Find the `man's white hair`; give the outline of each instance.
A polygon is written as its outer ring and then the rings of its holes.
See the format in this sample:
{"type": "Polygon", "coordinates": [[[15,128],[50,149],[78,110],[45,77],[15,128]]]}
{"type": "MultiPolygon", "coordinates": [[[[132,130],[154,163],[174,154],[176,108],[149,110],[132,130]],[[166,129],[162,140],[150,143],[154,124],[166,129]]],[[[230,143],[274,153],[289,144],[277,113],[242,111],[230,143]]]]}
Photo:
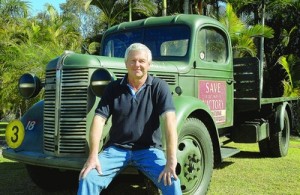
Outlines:
{"type": "Polygon", "coordinates": [[[150,50],[146,45],[139,43],[134,43],[132,44],[126,49],[124,59],[125,63],[127,61],[129,52],[132,51],[142,51],[140,50],[146,51],[147,55],[147,59],[150,65],[152,61],[152,54],[150,50]]]}

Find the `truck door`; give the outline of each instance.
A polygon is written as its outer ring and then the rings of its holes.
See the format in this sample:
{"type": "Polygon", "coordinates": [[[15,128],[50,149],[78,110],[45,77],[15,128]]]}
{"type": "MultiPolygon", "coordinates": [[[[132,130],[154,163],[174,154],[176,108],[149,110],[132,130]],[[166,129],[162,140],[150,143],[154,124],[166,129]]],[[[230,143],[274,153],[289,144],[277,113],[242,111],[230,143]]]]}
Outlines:
{"type": "Polygon", "coordinates": [[[215,121],[219,128],[224,127],[231,126],[233,122],[233,71],[231,45],[228,34],[224,31],[217,27],[211,26],[204,26],[198,30],[196,37],[195,60],[195,88],[196,96],[207,104],[211,111],[215,121]]]}

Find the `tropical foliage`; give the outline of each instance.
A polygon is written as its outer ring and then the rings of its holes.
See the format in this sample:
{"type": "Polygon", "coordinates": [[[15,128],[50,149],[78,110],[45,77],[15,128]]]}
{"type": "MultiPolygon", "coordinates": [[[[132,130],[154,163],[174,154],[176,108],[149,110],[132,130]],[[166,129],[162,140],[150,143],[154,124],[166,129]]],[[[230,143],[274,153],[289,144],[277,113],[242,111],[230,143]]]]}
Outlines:
{"type": "Polygon", "coordinates": [[[284,79],[282,82],[283,84],[283,95],[286,96],[299,96],[300,92],[299,85],[300,87],[300,73],[299,75],[300,69],[300,59],[299,57],[292,54],[288,55],[285,55],[280,57],[277,62],[276,65],[279,65],[285,70],[284,79]]]}
{"type": "Polygon", "coordinates": [[[21,75],[27,72],[33,73],[42,78],[44,77],[44,68],[49,61],[55,57],[61,55],[64,50],[79,50],[81,43],[81,34],[71,25],[67,25],[69,20],[69,19],[58,14],[57,10],[55,10],[53,6],[47,4],[46,11],[30,18],[28,12],[30,5],[24,1],[10,0],[6,1],[1,1],[0,12],[7,17],[1,17],[0,22],[0,96],[0,117],[2,118],[3,115],[8,116],[11,114],[21,115],[27,108],[39,99],[42,98],[42,94],[34,99],[29,100],[25,100],[19,96],[17,88],[17,82],[20,76],[21,75]]]}
{"type": "Polygon", "coordinates": [[[223,16],[220,17],[220,22],[224,24],[229,32],[231,39],[233,47],[234,54],[235,56],[233,57],[240,57],[251,56],[253,57],[257,55],[257,49],[254,41],[256,37],[260,37],[273,38],[273,33],[275,32],[271,28],[257,24],[253,26],[248,26],[238,17],[237,16],[230,3],[228,3],[226,7],[226,11],[223,16]]]}
{"type": "Polygon", "coordinates": [[[273,73],[275,73],[279,69],[275,66],[280,64],[282,69],[283,67],[282,73],[278,76],[285,76],[286,78],[283,83],[284,85],[284,95],[300,94],[299,92],[300,82],[299,73],[300,59],[299,61],[300,53],[300,31],[299,27],[300,21],[300,1],[296,0],[276,0],[272,1],[268,1],[268,16],[265,22],[275,30],[275,38],[271,41],[268,40],[266,43],[266,51],[268,63],[270,68],[274,70],[273,73]]]}
{"type": "MultiPolygon", "coordinates": [[[[299,60],[294,60],[290,61],[289,59],[297,59],[300,55],[300,31],[299,27],[300,21],[300,1],[296,0],[264,0],[266,9],[265,20],[265,24],[274,30],[274,39],[265,39],[264,58],[265,58],[266,70],[273,76],[270,79],[270,85],[272,96],[285,96],[293,94],[299,94],[299,79],[296,70],[299,70],[298,65],[300,67],[299,60]],[[292,67],[290,72],[286,67],[292,67]]],[[[248,24],[256,24],[262,22],[262,0],[246,0],[242,1],[236,0],[228,0],[234,7],[238,16],[245,19],[248,24]]]]}
{"type": "Polygon", "coordinates": [[[157,12],[157,7],[155,3],[153,1],[147,0],[134,1],[130,0],[108,0],[104,1],[100,0],[89,0],[85,5],[86,9],[90,7],[90,5],[93,5],[101,9],[100,21],[104,23],[108,27],[110,27],[118,23],[126,21],[131,21],[132,19],[130,14],[135,13],[135,19],[137,19],[141,17],[147,17],[155,15],[157,12]],[[128,12],[130,8],[131,12],[128,12]]]}
{"type": "Polygon", "coordinates": [[[102,22],[100,20],[101,11],[96,7],[92,6],[87,9],[85,9],[86,0],[68,0],[64,3],[60,4],[60,8],[62,11],[62,15],[68,18],[71,18],[71,20],[68,20],[71,26],[72,26],[80,32],[83,37],[84,38],[93,37],[103,32],[104,26],[102,22]]]}
{"type": "Polygon", "coordinates": [[[0,120],[12,114],[20,115],[35,102],[42,98],[43,94],[31,100],[25,100],[18,95],[17,82],[21,74],[28,72],[33,73],[43,78],[46,64],[52,59],[62,54],[65,49],[80,52],[83,45],[89,45],[86,47],[98,51],[102,33],[109,27],[124,21],[136,20],[150,16],[159,16],[164,12],[163,5],[167,5],[167,15],[183,13],[203,14],[220,20],[228,30],[232,39],[235,57],[248,56],[257,56],[257,49],[258,37],[265,37],[265,60],[266,68],[276,80],[271,82],[277,90],[279,85],[284,86],[283,90],[277,94],[283,95],[299,94],[300,78],[299,74],[300,58],[300,31],[299,27],[300,21],[300,0],[264,0],[266,7],[266,13],[265,22],[268,27],[262,25],[262,0],[161,0],[105,0],[68,0],[60,5],[61,13],[49,4],[45,5],[45,10],[34,15],[31,14],[31,4],[24,0],[0,0],[0,120]]]}

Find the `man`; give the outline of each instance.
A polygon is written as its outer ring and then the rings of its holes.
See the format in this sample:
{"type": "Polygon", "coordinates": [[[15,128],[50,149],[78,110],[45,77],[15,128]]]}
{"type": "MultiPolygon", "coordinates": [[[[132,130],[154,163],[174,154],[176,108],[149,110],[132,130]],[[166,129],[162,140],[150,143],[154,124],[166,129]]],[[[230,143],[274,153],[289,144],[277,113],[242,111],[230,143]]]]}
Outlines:
{"type": "Polygon", "coordinates": [[[114,177],[124,169],[128,165],[134,166],[152,180],[157,187],[161,190],[164,195],[168,194],[172,195],[181,194],[180,183],[175,171],[177,163],[176,155],[177,147],[177,131],[175,109],[173,104],[172,97],[166,82],[158,78],[152,77],[148,73],[152,59],[151,51],[145,45],[138,43],[134,43],[128,47],[125,53],[125,64],[128,72],[123,79],[111,82],[106,88],[105,92],[100,101],[95,113],[90,132],[90,149],[89,156],[85,164],[80,173],[79,179],[80,179],[78,194],[98,194],[107,187],[114,177]],[[112,115],[112,125],[109,134],[109,139],[105,145],[102,152],[98,154],[99,145],[105,121],[112,115]],[[166,159],[162,150],[161,151],[162,144],[161,140],[160,117],[164,120],[165,127],[166,147],[166,159]]]}

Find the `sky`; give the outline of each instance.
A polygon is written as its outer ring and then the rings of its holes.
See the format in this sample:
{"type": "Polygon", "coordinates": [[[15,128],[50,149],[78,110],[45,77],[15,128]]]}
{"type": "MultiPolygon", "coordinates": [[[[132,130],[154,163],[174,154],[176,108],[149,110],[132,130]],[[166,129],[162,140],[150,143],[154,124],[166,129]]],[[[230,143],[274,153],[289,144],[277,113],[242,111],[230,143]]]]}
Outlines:
{"type": "Polygon", "coordinates": [[[48,3],[54,6],[56,10],[60,11],[59,10],[59,4],[64,3],[67,1],[65,0],[25,0],[31,4],[31,8],[30,13],[31,11],[32,15],[35,15],[39,12],[44,11],[46,10],[44,5],[47,3],[48,3]]]}

